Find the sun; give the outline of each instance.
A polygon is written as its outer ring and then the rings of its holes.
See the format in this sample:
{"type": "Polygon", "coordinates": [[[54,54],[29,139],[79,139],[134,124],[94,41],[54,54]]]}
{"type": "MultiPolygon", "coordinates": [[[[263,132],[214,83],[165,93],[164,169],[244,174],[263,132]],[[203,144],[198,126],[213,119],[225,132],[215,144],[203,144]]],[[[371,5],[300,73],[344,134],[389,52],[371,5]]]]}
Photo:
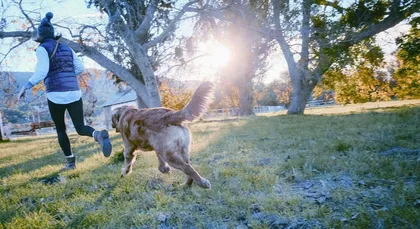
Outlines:
{"type": "Polygon", "coordinates": [[[209,62],[209,64],[213,67],[222,67],[227,64],[230,61],[231,57],[231,52],[229,49],[222,45],[213,43],[207,43],[204,48],[204,52],[207,54],[206,58],[209,62]]]}

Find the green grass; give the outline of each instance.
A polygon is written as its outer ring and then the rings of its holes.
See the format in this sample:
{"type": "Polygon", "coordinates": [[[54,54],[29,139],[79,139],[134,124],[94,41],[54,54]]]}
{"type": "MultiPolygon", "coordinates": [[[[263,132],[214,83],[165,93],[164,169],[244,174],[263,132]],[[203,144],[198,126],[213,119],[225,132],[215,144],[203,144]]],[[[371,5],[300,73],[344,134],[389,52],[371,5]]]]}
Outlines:
{"type": "MultiPolygon", "coordinates": [[[[103,158],[99,148],[91,138],[70,135],[74,152],[78,157],[77,170],[57,174],[64,162],[55,137],[41,137],[0,143],[0,228],[172,228],[263,228],[287,226],[309,228],[415,228],[420,222],[420,107],[402,107],[361,113],[324,115],[254,117],[222,121],[194,123],[189,126],[194,134],[191,155],[193,165],[200,174],[212,182],[212,190],[204,190],[195,185],[190,189],[182,189],[177,185],[186,179],[181,172],[173,170],[171,175],[161,174],[157,168],[157,159],[154,152],[146,152],[139,154],[131,176],[120,178],[121,158],[114,156],[109,159],[103,158]],[[401,149],[396,153],[392,153],[394,149],[401,149]],[[45,181],[58,181],[51,184],[45,181]]],[[[119,135],[112,134],[115,155],[122,151],[122,143],[119,135]]]]}

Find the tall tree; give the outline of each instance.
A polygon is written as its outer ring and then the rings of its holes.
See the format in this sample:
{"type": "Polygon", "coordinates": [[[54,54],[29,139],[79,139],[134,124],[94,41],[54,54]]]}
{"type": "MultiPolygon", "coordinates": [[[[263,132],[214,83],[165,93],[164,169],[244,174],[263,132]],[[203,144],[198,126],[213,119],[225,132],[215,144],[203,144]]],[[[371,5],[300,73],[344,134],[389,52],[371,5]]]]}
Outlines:
{"type": "Polygon", "coordinates": [[[393,76],[396,85],[394,89],[397,98],[402,99],[420,99],[420,16],[411,22],[412,27],[409,32],[409,33],[401,37],[397,40],[399,47],[397,54],[399,65],[395,72],[393,76]]]}
{"type": "MultiPolygon", "coordinates": [[[[72,30],[68,28],[71,39],[61,38],[62,42],[66,43],[77,52],[80,52],[93,60],[105,68],[111,71],[130,86],[137,93],[139,100],[143,106],[150,107],[156,107],[161,106],[161,101],[156,80],[155,71],[154,54],[159,51],[159,47],[170,39],[174,32],[178,22],[182,20],[185,15],[188,11],[200,11],[192,6],[198,5],[199,0],[194,0],[184,3],[179,10],[175,6],[175,2],[170,2],[162,0],[141,0],[137,1],[127,0],[123,1],[101,0],[88,0],[88,6],[96,6],[99,11],[108,16],[108,22],[105,27],[105,31],[98,25],[87,24],[81,25],[76,33],[72,30]]],[[[22,1],[12,1],[17,4],[29,26],[23,30],[15,31],[6,31],[7,25],[0,27],[0,39],[9,38],[16,38],[23,43],[30,39],[32,32],[36,27],[36,22],[31,17],[32,13],[23,9],[22,5],[22,1]]],[[[68,27],[61,26],[63,29],[68,27]]]]}
{"type": "Polygon", "coordinates": [[[273,12],[273,35],[280,46],[287,63],[293,90],[288,114],[302,114],[309,98],[314,88],[320,81],[325,72],[340,61],[345,61],[349,55],[349,50],[352,46],[372,37],[396,25],[420,10],[420,0],[358,0],[350,5],[346,2],[322,0],[300,0],[296,1],[280,0],[272,0],[273,12]],[[295,45],[301,50],[295,52],[295,45]]]}
{"type": "Polygon", "coordinates": [[[385,66],[384,54],[379,46],[373,44],[372,39],[353,46],[349,50],[349,60],[341,63],[337,63],[327,71],[324,74],[320,82],[316,87],[313,94],[315,97],[319,97],[325,90],[334,91],[334,97],[335,101],[342,104],[355,103],[359,103],[390,100],[393,94],[391,89],[392,83],[386,72],[382,71],[385,66]]]}
{"type": "MultiPolygon", "coordinates": [[[[213,13],[211,18],[206,13],[203,17],[205,26],[199,27],[207,32],[203,36],[209,37],[208,32],[209,28],[214,31],[214,39],[229,49],[231,54],[231,61],[221,69],[221,81],[225,82],[229,80],[229,85],[236,87],[239,93],[239,115],[249,115],[253,114],[254,99],[253,95],[254,89],[254,81],[257,75],[265,71],[267,54],[270,48],[270,41],[265,35],[258,32],[265,24],[269,16],[269,1],[247,0],[225,0],[218,2],[224,10],[220,12],[213,13]],[[259,29],[249,29],[250,27],[259,29]]],[[[199,24],[203,22],[199,20],[199,24]]]]}

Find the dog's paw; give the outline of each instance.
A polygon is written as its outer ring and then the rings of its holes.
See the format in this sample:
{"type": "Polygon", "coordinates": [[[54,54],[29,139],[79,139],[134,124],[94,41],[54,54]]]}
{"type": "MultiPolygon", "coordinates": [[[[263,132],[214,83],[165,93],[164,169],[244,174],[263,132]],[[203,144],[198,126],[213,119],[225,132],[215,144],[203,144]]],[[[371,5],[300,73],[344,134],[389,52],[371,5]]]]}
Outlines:
{"type": "Polygon", "coordinates": [[[200,184],[197,184],[201,187],[207,189],[211,189],[211,185],[210,181],[204,178],[202,178],[200,184]]]}
{"type": "Polygon", "coordinates": [[[169,166],[167,164],[165,165],[159,166],[159,168],[158,168],[160,172],[165,173],[163,174],[170,173],[170,169],[171,170],[169,166]]]}

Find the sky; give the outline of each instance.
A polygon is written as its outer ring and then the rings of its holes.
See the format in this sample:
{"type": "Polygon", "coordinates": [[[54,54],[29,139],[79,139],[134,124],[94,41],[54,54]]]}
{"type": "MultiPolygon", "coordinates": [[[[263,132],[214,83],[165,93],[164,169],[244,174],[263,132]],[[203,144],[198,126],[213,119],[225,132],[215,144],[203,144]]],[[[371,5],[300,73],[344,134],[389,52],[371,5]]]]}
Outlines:
{"type": "MultiPolygon", "coordinates": [[[[102,16],[95,7],[88,9],[85,0],[45,0],[41,1],[25,0],[24,9],[35,9],[36,13],[31,15],[39,20],[43,18],[48,11],[54,12],[53,23],[65,24],[73,21],[73,27],[77,27],[77,22],[81,22],[85,23],[102,21],[106,22],[106,16],[102,16]]],[[[189,76],[182,76],[188,78],[202,80],[217,74],[217,69],[222,67],[230,61],[234,61],[229,58],[230,54],[226,47],[218,47],[218,44],[213,43],[207,46],[203,46],[203,51],[211,54],[202,60],[202,63],[211,63],[210,65],[194,72],[188,72],[189,76]]],[[[35,69],[36,61],[35,51],[28,51],[28,47],[33,49],[39,44],[33,41],[29,41],[25,47],[21,47],[14,50],[7,60],[6,64],[2,64],[1,69],[9,71],[26,71],[30,72],[35,69]]],[[[388,31],[378,35],[378,42],[385,52],[387,60],[392,60],[392,54],[397,48],[394,41],[400,34],[405,32],[409,29],[409,25],[399,25],[388,31]]],[[[269,69],[263,82],[267,83],[280,78],[280,74],[287,72],[287,65],[281,53],[278,51],[273,54],[269,61],[269,69]]],[[[9,20],[13,20],[16,16],[21,14],[17,7],[13,6],[5,10],[9,20]]],[[[84,63],[86,68],[100,68],[102,67],[87,57],[81,57],[84,63]]],[[[7,43],[11,40],[2,39],[0,45],[0,52],[5,53],[11,45],[7,43]]],[[[17,23],[6,29],[13,30],[13,26],[20,30],[21,24],[17,23]]],[[[1,0],[4,7],[0,11],[4,10],[10,0],[1,0]]],[[[65,29],[54,27],[57,32],[65,33],[65,29]]],[[[191,29],[181,28],[185,33],[189,34],[191,29]]]]}
{"type": "MultiPolygon", "coordinates": [[[[100,18],[101,14],[94,7],[88,8],[84,0],[46,0],[40,1],[24,0],[23,8],[29,10],[33,9],[37,12],[33,14],[30,17],[40,20],[45,17],[46,12],[53,12],[54,16],[52,20],[53,23],[65,24],[69,21],[85,21],[87,22],[92,21],[105,20],[100,18]]],[[[27,42],[27,46],[15,49],[8,61],[6,69],[12,71],[26,71],[30,72],[35,70],[36,60],[35,52],[28,51],[26,47],[37,47],[38,43],[33,41],[27,42]],[[22,59],[25,59],[25,64],[22,64],[22,59]]],[[[8,21],[15,19],[17,15],[21,16],[20,10],[12,4],[9,9],[7,8],[8,21]]],[[[82,57],[86,67],[93,68],[99,68],[100,66],[88,58],[82,57]]],[[[4,40],[0,46],[0,50],[3,54],[9,47],[8,41],[4,40]]],[[[21,24],[12,24],[12,26],[8,27],[6,31],[12,31],[16,26],[16,29],[20,29],[21,24]]],[[[65,33],[65,29],[55,27],[55,31],[58,32],[65,33]]],[[[4,3],[3,8],[7,7],[6,2],[10,2],[10,0],[2,0],[4,3]]]]}

